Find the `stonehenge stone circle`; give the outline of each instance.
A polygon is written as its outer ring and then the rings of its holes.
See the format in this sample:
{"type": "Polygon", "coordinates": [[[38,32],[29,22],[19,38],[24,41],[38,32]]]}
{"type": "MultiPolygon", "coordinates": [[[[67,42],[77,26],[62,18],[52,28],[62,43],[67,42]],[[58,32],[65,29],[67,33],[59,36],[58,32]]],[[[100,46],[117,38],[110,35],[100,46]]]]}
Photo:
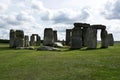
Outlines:
{"type": "MultiPolygon", "coordinates": [[[[101,48],[108,48],[108,46],[113,46],[114,44],[114,38],[112,33],[109,33],[109,35],[106,29],[106,26],[105,25],[97,24],[91,25],[87,23],[74,23],[74,27],[71,29],[66,29],[66,41],[63,40],[62,42],[68,46],[70,46],[70,49],[80,49],[84,47],[84,48],[91,49],[96,49],[97,47],[97,31],[100,30],[101,30],[100,37],[101,35],[101,48]]],[[[29,48],[31,46],[40,46],[41,44],[41,37],[37,34],[33,34],[30,36],[30,40],[29,42],[29,37],[28,35],[24,35],[24,34],[23,30],[15,30],[11,29],[9,35],[10,40],[9,44],[10,48],[19,48],[17,49],[22,48],[20,49],[29,48]]],[[[53,28],[46,28],[44,29],[43,46],[47,46],[52,47],[56,45],[55,43],[56,43],[60,42],[57,37],[57,31],[52,29],[53,28]]]]}

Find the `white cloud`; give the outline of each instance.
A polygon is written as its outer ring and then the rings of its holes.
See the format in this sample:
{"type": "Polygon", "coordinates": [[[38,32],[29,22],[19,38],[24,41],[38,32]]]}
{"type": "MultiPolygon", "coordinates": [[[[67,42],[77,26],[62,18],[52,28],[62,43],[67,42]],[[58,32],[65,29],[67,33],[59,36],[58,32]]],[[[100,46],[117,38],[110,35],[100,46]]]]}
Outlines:
{"type": "MultiPolygon", "coordinates": [[[[9,29],[13,28],[14,29],[20,29],[24,30],[25,34],[31,35],[31,34],[35,33],[39,34],[43,39],[43,34],[44,28],[49,27],[53,28],[53,29],[58,31],[58,36],[61,40],[65,38],[65,29],[68,28],[73,28],[73,23],[76,22],[87,22],[91,24],[95,24],[94,23],[98,24],[103,24],[107,26],[108,33],[109,32],[115,33],[113,34],[116,35],[114,36],[119,35],[120,30],[118,29],[119,27],[119,19],[118,18],[120,17],[118,11],[119,13],[119,8],[120,1],[116,0],[94,0],[96,1],[88,0],[70,0],[72,1],[66,0],[59,0],[61,1],[53,0],[1,0],[0,11],[0,33],[1,31],[0,37],[4,38],[6,37],[7,35],[5,37],[2,36],[5,36],[1,34],[5,33],[8,34],[9,30],[9,29]],[[112,1],[108,3],[107,4],[104,12],[104,16],[100,16],[102,15],[100,13],[104,6],[103,6],[106,1],[112,1]],[[116,17],[118,20],[118,21],[115,21],[116,17]],[[114,20],[109,20],[109,19],[113,19],[114,20]],[[105,16],[106,18],[103,17],[105,16]],[[114,2],[116,3],[113,3],[114,2]]],[[[120,38],[117,37],[116,40],[120,38]]]]}
{"type": "Polygon", "coordinates": [[[5,11],[8,7],[6,4],[2,3],[0,3],[0,12],[1,12],[5,11]]]}

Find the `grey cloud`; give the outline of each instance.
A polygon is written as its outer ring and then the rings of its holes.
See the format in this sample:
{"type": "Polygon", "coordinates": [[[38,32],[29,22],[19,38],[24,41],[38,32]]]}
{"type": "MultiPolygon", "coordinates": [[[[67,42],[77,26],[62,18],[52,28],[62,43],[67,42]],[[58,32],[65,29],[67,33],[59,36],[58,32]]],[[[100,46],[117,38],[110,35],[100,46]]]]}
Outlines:
{"type": "Polygon", "coordinates": [[[82,9],[81,12],[81,16],[80,14],[78,18],[80,18],[80,20],[84,20],[88,19],[90,15],[89,14],[85,9],[82,9]]]}
{"type": "Polygon", "coordinates": [[[60,15],[54,16],[51,20],[55,21],[53,22],[55,23],[64,23],[68,24],[74,21],[74,18],[70,18],[67,14],[67,13],[62,12],[60,13],[58,14],[60,15]]]}
{"type": "Polygon", "coordinates": [[[102,15],[104,15],[106,19],[111,19],[109,20],[114,19],[120,19],[120,0],[117,0],[115,3],[109,2],[106,3],[105,7],[105,11],[102,12],[102,15]]]}
{"type": "Polygon", "coordinates": [[[38,10],[43,10],[44,8],[44,7],[41,1],[33,0],[31,3],[31,8],[38,10]]]}
{"type": "Polygon", "coordinates": [[[26,13],[21,13],[17,15],[16,18],[18,21],[26,21],[30,22],[34,21],[34,20],[33,16],[26,13]]]}
{"type": "Polygon", "coordinates": [[[49,11],[47,11],[43,12],[43,15],[41,17],[41,19],[44,21],[48,21],[52,19],[50,17],[51,15],[49,11]]]}
{"type": "MultiPolygon", "coordinates": [[[[53,21],[55,24],[60,23],[67,24],[71,24],[76,21],[84,21],[88,19],[89,17],[89,13],[84,9],[82,9],[81,12],[77,12],[77,11],[74,12],[78,14],[72,14],[72,13],[68,11],[64,11],[64,10],[53,12],[55,11],[52,12],[52,10],[50,15],[50,12],[45,11],[47,12],[40,18],[43,20],[49,21],[53,21]],[[51,15],[52,14],[52,17],[51,15]]],[[[71,9],[71,11],[72,11],[72,10],[71,9]]]]}
{"type": "Polygon", "coordinates": [[[78,11],[70,9],[58,9],[60,10],[51,9],[44,7],[44,4],[43,6],[42,2],[36,0],[31,3],[31,8],[36,11],[37,9],[38,13],[39,15],[40,13],[40,19],[43,21],[50,21],[54,23],[55,24],[61,23],[64,24],[71,24],[76,21],[84,21],[88,19],[89,17],[89,11],[88,13],[87,8],[84,8],[78,11]]]}
{"type": "Polygon", "coordinates": [[[25,14],[21,13],[19,13],[15,15],[1,15],[0,18],[0,26],[1,28],[5,28],[9,26],[19,26],[23,25],[24,27],[24,23],[29,23],[30,24],[34,22],[34,17],[33,19],[32,15],[30,15],[23,13],[25,14]]]}

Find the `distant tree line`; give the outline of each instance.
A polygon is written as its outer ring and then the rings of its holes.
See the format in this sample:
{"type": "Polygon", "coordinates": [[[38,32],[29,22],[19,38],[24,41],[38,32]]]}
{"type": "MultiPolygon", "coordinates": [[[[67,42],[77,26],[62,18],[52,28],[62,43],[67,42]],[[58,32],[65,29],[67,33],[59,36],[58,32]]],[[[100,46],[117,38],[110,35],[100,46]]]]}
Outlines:
{"type": "Polygon", "coordinates": [[[5,39],[0,39],[0,43],[9,43],[9,40],[5,39]]]}

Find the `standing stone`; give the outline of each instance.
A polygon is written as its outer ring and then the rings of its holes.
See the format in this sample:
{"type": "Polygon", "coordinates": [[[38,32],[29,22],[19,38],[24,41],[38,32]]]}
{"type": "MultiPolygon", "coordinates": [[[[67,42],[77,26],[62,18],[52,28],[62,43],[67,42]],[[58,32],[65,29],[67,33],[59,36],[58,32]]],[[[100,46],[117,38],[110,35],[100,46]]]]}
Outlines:
{"type": "Polygon", "coordinates": [[[108,48],[108,34],[106,30],[104,29],[102,29],[101,34],[101,48],[108,48]]]}
{"type": "Polygon", "coordinates": [[[33,34],[30,36],[30,46],[34,46],[35,42],[35,38],[33,34]]]}
{"type": "Polygon", "coordinates": [[[87,36],[88,34],[88,38],[87,41],[88,39],[87,44],[87,49],[96,49],[97,47],[97,29],[89,28],[88,27],[88,32],[87,36]]]}
{"type": "Polygon", "coordinates": [[[114,45],[114,41],[113,34],[108,34],[108,40],[109,46],[113,46],[114,45]]]}
{"type": "Polygon", "coordinates": [[[82,44],[85,48],[88,44],[88,39],[89,41],[88,35],[89,37],[89,28],[84,27],[82,30],[82,44]]]}
{"type": "Polygon", "coordinates": [[[14,48],[15,46],[15,41],[16,35],[14,30],[12,28],[10,31],[10,36],[9,34],[10,40],[9,45],[10,43],[10,48],[14,48]]]}
{"type": "Polygon", "coordinates": [[[39,35],[36,35],[37,40],[36,41],[36,46],[40,46],[41,42],[41,39],[39,35]]]}
{"type": "Polygon", "coordinates": [[[72,33],[71,35],[72,32],[72,29],[66,29],[66,45],[70,45],[71,37],[72,33]]]}
{"type": "Polygon", "coordinates": [[[88,29],[90,26],[90,24],[84,23],[74,23],[74,26],[78,26],[81,27],[82,35],[82,45],[83,47],[87,46],[88,36],[88,29]]]}
{"type": "Polygon", "coordinates": [[[30,38],[30,45],[33,46],[40,46],[41,43],[41,39],[39,35],[37,34],[32,34],[32,36],[30,38]]]}
{"type": "Polygon", "coordinates": [[[46,46],[53,46],[54,42],[54,38],[53,29],[51,28],[45,28],[44,32],[44,36],[43,45],[46,46]]]}
{"type": "Polygon", "coordinates": [[[16,30],[16,40],[15,44],[16,42],[16,47],[24,47],[24,32],[21,30],[16,30]]]}
{"type": "Polygon", "coordinates": [[[75,26],[72,30],[71,45],[71,49],[78,49],[82,48],[82,34],[81,27],[77,26],[75,26]]]}
{"type": "Polygon", "coordinates": [[[25,45],[23,46],[28,47],[29,47],[29,36],[25,35],[24,39],[25,43],[24,42],[25,45]]]}
{"type": "Polygon", "coordinates": [[[57,31],[55,30],[53,31],[54,35],[54,42],[57,42],[57,31]]]}

